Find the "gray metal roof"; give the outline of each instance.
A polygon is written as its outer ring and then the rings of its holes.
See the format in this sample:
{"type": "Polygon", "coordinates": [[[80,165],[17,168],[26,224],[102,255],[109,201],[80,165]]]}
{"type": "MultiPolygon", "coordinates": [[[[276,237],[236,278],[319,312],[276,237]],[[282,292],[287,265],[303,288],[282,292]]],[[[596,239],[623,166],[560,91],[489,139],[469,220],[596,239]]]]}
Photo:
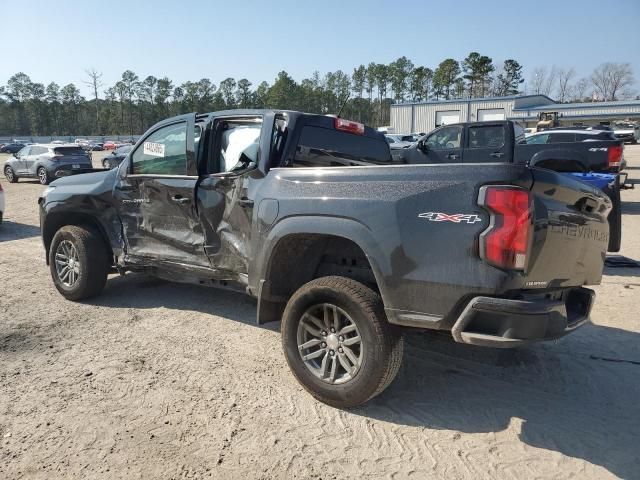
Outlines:
{"type": "Polygon", "coordinates": [[[467,98],[444,100],[437,100],[414,102],[402,102],[391,104],[394,105],[421,105],[432,104],[455,103],[485,102],[489,102],[520,99],[533,98],[537,97],[539,98],[543,98],[555,104],[555,101],[546,95],[538,94],[531,95],[514,95],[498,97],[469,98],[467,98]]]}
{"type": "Polygon", "coordinates": [[[532,106],[532,107],[515,108],[512,110],[542,110],[549,111],[550,107],[554,110],[561,110],[583,108],[621,107],[635,107],[640,106],[640,100],[634,100],[632,101],[619,101],[597,102],[571,103],[562,104],[556,103],[549,105],[532,106]]]}

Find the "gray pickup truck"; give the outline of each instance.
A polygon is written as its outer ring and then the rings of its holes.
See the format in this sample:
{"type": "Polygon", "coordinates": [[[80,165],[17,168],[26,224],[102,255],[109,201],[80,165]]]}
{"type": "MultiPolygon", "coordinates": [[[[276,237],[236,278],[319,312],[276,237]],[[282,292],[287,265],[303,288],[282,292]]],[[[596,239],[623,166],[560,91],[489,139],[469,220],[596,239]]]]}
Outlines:
{"type": "Polygon", "coordinates": [[[394,165],[385,137],[364,125],[339,118],[288,111],[246,110],[174,117],[151,127],[117,169],[74,176],[54,181],[39,200],[42,237],[54,285],[67,299],[78,301],[101,293],[110,272],[146,272],[167,279],[236,290],[257,298],[257,323],[281,320],[283,350],[293,374],[314,397],[339,408],[361,404],[386,389],[401,366],[404,328],[446,330],[456,342],[493,347],[511,347],[562,336],[588,321],[594,293],[583,286],[600,283],[608,236],[607,216],[612,202],[600,191],[556,172],[517,164],[491,163],[427,165],[394,165]]]}

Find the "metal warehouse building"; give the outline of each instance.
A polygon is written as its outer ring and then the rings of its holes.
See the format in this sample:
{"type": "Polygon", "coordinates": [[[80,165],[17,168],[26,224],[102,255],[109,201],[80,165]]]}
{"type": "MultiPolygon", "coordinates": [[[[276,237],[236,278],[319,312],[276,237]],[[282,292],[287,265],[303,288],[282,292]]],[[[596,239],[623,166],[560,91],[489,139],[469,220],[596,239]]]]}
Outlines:
{"type": "Polygon", "coordinates": [[[534,127],[538,120],[538,115],[543,112],[558,112],[561,125],[594,124],[626,119],[640,119],[640,101],[623,101],[561,104],[544,95],[520,95],[514,96],[474,99],[466,99],[395,104],[391,105],[390,125],[394,133],[426,133],[441,125],[468,121],[517,120],[525,127],[534,127]]]}

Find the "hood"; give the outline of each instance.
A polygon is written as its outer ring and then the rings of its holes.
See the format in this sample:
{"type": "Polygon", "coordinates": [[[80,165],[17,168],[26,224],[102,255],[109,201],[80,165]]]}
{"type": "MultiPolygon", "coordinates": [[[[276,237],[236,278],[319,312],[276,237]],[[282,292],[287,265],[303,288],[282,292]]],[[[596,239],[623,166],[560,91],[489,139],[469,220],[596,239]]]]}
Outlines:
{"type": "Polygon", "coordinates": [[[117,170],[99,170],[95,172],[74,175],[63,177],[52,182],[50,186],[57,187],[75,186],[86,185],[94,185],[103,182],[111,177],[115,177],[117,170]]]}

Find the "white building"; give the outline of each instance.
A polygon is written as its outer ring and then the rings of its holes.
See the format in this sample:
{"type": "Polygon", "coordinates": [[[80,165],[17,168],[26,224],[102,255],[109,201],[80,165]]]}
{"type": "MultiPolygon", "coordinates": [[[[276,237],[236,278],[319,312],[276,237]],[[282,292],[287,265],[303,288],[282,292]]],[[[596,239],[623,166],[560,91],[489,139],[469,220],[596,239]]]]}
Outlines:
{"type": "Polygon", "coordinates": [[[517,120],[525,127],[535,127],[540,113],[558,112],[561,125],[609,123],[614,120],[640,120],[640,100],[626,101],[561,104],[544,95],[520,95],[516,96],[470,99],[463,99],[395,104],[391,105],[390,124],[394,133],[426,133],[441,125],[462,122],[501,120],[517,120]]]}

